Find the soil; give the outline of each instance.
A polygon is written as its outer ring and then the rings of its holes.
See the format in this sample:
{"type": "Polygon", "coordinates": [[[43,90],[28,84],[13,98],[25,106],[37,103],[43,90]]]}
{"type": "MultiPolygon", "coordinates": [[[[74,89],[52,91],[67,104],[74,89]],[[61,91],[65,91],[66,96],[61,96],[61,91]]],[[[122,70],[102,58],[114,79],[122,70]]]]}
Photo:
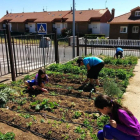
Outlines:
{"type": "MultiPolygon", "coordinates": [[[[43,135],[47,138],[53,138],[57,140],[62,140],[66,139],[67,134],[69,136],[68,140],[75,140],[81,137],[81,134],[77,133],[74,133],[75,128],[81,124],[87,119],[89,120],[91,126],[93,126],[93,133],[97,135],[97,116],[101,116],[100,115],[94,106],[94,98],[100,93],[104,93],[103,87],[92,86],[87,84],[82,84],[82,79],[78,78],[79,79],[74,79],[66,74],[61,75],[53,76],[55,75],[49,75],[50,77],[49,83],[47,88],[50,93],[43,93],[40,91],[32,89],[28,90],[24,89],[24,95],[20,97],[17,97],[7,104],[10,109],[0,109],[0,119],[5,120],[11,123],[11,124],[20,126],[25,128],[26,132],[7,125],[1,122],[1,132],[3,133],[11,131],[15,133],[16,137],[15,136],[16,140],[20,139],[29,140],[41,140],[44,139],[29,132],[34,132],[39,133],[43,135]],[[38,100],[42,103],[43,99],[49,99],[49,102],[56,102],[60,105],[52,109],[42,109],[39,111],[35,111],[35,106],[31,106],[30,103],[38,100]],[[26,102],[23,104],[18,104],[21,99],[25,98],[26,102]],[[81,112],[81,116],[75,117],[75,111],[81,112]],[[22,112],[33,112],[30,116],[22,112]],[[29,126],[30,121],[33,123],[29,126]],[[64,121],[69,122],[69,123],[62,122],[64,121]],[[55,117],[53,118],[49,116],[55,117]],[[44,120],[43,122],[40,120],[44,120]]],[[[124,67],[120,66],[105,65],[105,67],[117,69],[115,68],[122,68],[129,69],[133,66],[128,66],[124,67]]],[[[88,132],[85,139],[90,140],[91,138],[88,132]]],[[[87,128],[82,126],[82,130],[87,128]]],[[[102,85],[102,80],[100,80],[100,81],[102,85]]]]}

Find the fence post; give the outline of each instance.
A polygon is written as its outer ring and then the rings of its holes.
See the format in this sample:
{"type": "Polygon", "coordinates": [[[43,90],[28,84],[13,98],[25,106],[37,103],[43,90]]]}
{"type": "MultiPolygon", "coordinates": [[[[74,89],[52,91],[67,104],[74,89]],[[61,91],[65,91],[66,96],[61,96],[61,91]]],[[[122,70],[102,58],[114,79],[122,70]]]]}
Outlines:
{"type": "Polygon", "coordinates": [[[79,56],[79,32],[77,35],[77,56],[79,56]]]}
{"type": "Polygon", "coordinates": [[[10,73],[9,63],[8,56],[8,50],[6,40],[6,31],[4,29],[4,33],[5,43],[6,53],[7,61],[8,69],[8,73],[10,73]]]}
{"type": "Polygon", "coordinates": [[[6,26],[7,37],[8,43],[8,47],[9,51],[10,61],[11,71],[12,81],[13,81],[17,80],[15,78],[15,74],[14,63],[13,59],[14,61],[13,57],[13,53],[11,41],[11,36],[8,23],[7,21],[6,26]]]}
{"type": "Polygon", "coordinates": [[[56,63],[59,63],[59,59],[58,48],[58,44],[57,35],[57,31],[55,29],[55,36],[54,40],[55,50],[55,59],[56,63]]]}
{"type": "Polygon", "coordinates": [[[85,57],[87,54],[87,37],[85,37],[85,57]]]}
{"type": "Polygon", "coordinates": [[[14,58],[15,64],[15,68],[16,76],[17,78],[17,69],[16,60],[15,49],[14,42],[14,38],[12,37],[13,49],[14,58]]]}

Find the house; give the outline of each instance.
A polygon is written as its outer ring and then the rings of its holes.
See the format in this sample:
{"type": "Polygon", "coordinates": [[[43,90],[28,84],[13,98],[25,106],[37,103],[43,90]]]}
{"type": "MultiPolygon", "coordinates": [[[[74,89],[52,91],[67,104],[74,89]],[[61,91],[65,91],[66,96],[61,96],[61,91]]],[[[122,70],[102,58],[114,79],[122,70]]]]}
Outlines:
{"type": "MultiPolygon", "coordinates": [[[[33,33],[37,33],[37,23],[46,23],[47,27],[47,33],[51,33],[53,31],[53,27],[57,29],[57,34],[61,34],[61,30],[64,28],[71,29],[72,31],[73,13],[72,9],[69,11],[55,11],[45,12],[47,11],[42,12],[24,13],[9,13],[7,12],[5,16],[0,19],[0,23],[4,29],[5,27],[5,22],[8,21],[10,26],[10,30],[13,32],[24,32],[28,31],[33,33]]],[[[81,10],[75,11],[75,19],[76,29],[76,33],[87,34],[87,33],[98,34],[104,34],[107,36],[109,36],[109,25],[107,22],[111,19],[112,15],[108,9],[98,9],[92,10],[94,9],[91,9],[87,10],[81,10]]]]}
{"type": "Polygon", "coordinates": [[[113,20],[109,22],[110,24],[110,31],[109,38],[112,39],[119,39],[117,38],[124,39],[140,39],[140,7],[137,7],[133,9],[128,13],[124,14],[114,18],[113,20]]]}

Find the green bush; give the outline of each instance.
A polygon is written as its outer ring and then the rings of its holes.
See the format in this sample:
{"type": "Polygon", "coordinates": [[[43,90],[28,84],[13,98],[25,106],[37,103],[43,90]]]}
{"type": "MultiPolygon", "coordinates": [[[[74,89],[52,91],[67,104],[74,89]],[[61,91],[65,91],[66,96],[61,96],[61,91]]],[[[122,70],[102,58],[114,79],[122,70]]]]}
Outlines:
{"type": "Polygon", "coordinates": [[[85,38],[90,39],[96,39],[98,37],[102,39],[106,38],[105,37],[105,35],[103,34],[85,34],[85,38]]]}
{"type": "Polygon", "coordinates": [[[66,36],[68,31],[66,28],[63,28],[61,31],[61,35],[64,36],[66,36]]]}
{"type": "Polygon", "coordinates": [[[112,97],[119,97],[122,93],[122,92],[116,83],[112,80],[107,80],[105,79],[103,83],[103,86],[105,94],[112,97]]]}

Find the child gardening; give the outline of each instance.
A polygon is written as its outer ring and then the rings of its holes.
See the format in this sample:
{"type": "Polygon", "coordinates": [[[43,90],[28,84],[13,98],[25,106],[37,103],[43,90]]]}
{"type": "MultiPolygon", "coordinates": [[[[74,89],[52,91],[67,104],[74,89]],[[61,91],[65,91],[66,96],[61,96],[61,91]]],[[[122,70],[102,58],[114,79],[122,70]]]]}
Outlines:
{"type": "Polygon", "coordinates": [[[140,140],[140,125],[138,121],[135,117],[127,108],[123,107],[115,101],[111,100],[107,95],[98,95],[96,98],[94,103],[97,110],[106,115],[109,115],[110,117],[110,121],[109,119],[110,124],[105,125],[103,129],[104,130],[100,130],[97,135],[99,140],[140,140]]]}
{"type": "Polygon", "coordinates": [[[119,58],[123,58],[123,49],[119,47],[116,49],[116,52],[114,56],[114,58],[117,58],[117,60],[119,55],[121,57],[119,58]]]}
{"type": "Polygon", "coordinates": [[[84,59],[80,57],[79,57],[77,61],[77,62],[79,65],[80,66],[86,65],[85,66],[87,69],[87,80],[86,78],[85,82],[88,82],[90,78],[90,84],[93,85],[94,85],[93,79],[95,79],[96,83],[96,85],[101,86],[99,82],[98,77],[99,73],[104,66],[104,64],[103,60],[97,57],[85,57],[84,59]]]}
{"type": "Polygon", "coordinates": [[[35,79],[26,81],[25,83],[28,87],[29,88],[34,87],[32,88],[36,88],[43,91],[44,92],[48,92],[48,90],[44,88],[44,84],[48,83],[48,77],[46,73],[45,74],[45,70],[41,69],[38,71],[38,74],[36,74],[35,79]]]}

